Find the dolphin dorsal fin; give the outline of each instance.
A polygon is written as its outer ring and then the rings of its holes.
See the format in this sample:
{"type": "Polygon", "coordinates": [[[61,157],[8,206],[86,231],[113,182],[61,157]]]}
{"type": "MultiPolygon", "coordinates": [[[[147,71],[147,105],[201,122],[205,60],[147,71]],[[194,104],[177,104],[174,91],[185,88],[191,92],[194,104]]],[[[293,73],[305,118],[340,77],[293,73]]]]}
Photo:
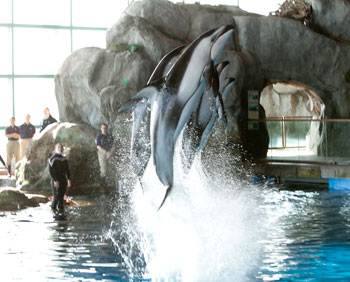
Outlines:
{"type": "Polygon", "coordinates": [[[146,84],[147,86],[152,84],[162,78],[166,77],[166,76],[169,71],[174,65],[179,57],[186,46],[187,45],[183,45],[178,47],[177,47],[165,55],[158,64],[151,75],[147,83],[146,84]]]}

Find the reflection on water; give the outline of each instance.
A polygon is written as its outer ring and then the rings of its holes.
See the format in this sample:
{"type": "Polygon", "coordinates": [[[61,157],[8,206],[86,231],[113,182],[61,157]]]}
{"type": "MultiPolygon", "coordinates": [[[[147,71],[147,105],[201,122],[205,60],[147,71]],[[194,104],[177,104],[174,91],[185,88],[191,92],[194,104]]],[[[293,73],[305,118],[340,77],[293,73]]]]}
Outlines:
{"type": "Polygon", "coordinates": [[[1,281],[10,281],[14,280],[27,281],[47,281],[51,280],[82,281],[114,281],[127,277],[121,258],[116,253],[110,241],[104,239],[104,234],[109,222],[108,213],[104,214],[107,208],[102,205],[97,206],[73,207],[68,209],[68,220],[60,221],[54,221],[48,204],[40,207],[24,210],[15,215],[8,215],[0,218],[1,229],[0,234],[0,255],[1,281]]]}
{"type": "MultiPolygon", "coordinates": [[[[166,216],[168,223],[154,223],[146,227],[153,229],[146,231],[142,225],[136,230],[137,222],[125,205],[116,208],[116,201],[107,197],[97,197],[95,206],[80,206],[70,207],[68,211],[69,215],[67,221],[54,221],[48,204],[21,211],[14,215],[9,214],[0,217],[0,281],[7,281],[63,281],[217,281],[304,281],[311,279],[318,281],[346,281],[350,276],[350,195],[346,193],[323,192],[283,191],[261,187],[251,187],[245,191],[235,192],[227,197],[212,198],[212,205],[220,209],[206,206],[207,214],[203,213],[204,209],[196,207],[192,212],[190,220],[183,217],[189,214],[166,216]],[[184,262],[179,266],[177,256],[184,262]],[[163,225],[171,229],[160,230],[163,225]],[[169,265],[176,265],[175,269],[170,269],[169,265]]],[[[166,217],[159,216],[160,221],[166,217]]],[[[194,207],[199,203],[192,203],[194,207]]]]}

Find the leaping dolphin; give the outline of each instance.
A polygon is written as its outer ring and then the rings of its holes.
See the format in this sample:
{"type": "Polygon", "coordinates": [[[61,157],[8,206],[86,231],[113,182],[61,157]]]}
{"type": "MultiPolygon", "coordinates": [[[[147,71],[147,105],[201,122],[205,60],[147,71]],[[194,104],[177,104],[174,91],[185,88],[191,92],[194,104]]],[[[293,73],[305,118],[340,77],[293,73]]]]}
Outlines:
{"type": "Polygon", "coordinates": [[[154,165],[159,179],[166,188],[165,196],[159,207],[160,210],[172,188],[173,184],[173,158],[175,145],[177,138],[197,106],[201,96],[215,73],[214,66],[233,31],[233,26],[228,26],[222,26],[211,30],[200,36],[185,48],[164,79],[152,84],[158,90],[154,95],[151,113],[151,149],[154,165]]]}
{"type": "Polygon", "coordinates": [[[141,179],[149,161],[151,155],[150,134],[150,126],[151,106],[154,98],[153,94],[156,90],[149,84],[154,83],[163,78],[164,78],[186,46],[179,46],[165,55],[158,64],[149,78],[145,88],[144,88],[139,92],[126,104],[121,107],[117,112],[122,112],[128,110],[133,110],[133,124],[130,155],[131,165],[134,173],[138,179],[142,188],[142,183],[141,179]]]}
{"type": "Polygon", "coordinates": [[[210,88],[205,91],[200,100],[199,106],[193,114],[184,131],[182,142],[183,154],[183,160],[184,168],[190,169],[194,160],[195,154],[199,153],[204,147],[209,137],[216,122],[216,117],[221,117],[226,128],[226,118],[224,110],[221,104],[223,103],[220,99],[221,94],[226,95],[230,89],[229,83],[234,79],[230,78],[225,78],[229,64],[228,60],[215,65],[216,75],[213,76],[214,82],[210,88]]]}
{"type": "MultiPolygon", "coordinates": [[[[177,138],[197,106],[201,96],[205,89],[212,87],[215,75],[215,65],[227,41],[232,34],[234,27],[230,25],[215,28],[196,38],[192,43],[187,46],[183,46],[170,52],[168,57],[163,58],[151,76],[147,83],[147,87],[143,89],[127,104],[119,110],[134,109],[134,117],[138,117],[133,129],[133,131],[140,131],[141,124],[140,117],[148,115],[148,107],[151,107],[150,120],[150,132],[151,154],[158,178],[166,188],[164,197],[158,209],[162,207],[173,186],[173,161],[174,149],[177,138]]],[[[135,133],[132,138],[135,150],[139,144],[135,143],[140,134],[135,133]]],[[[143,162],[143,168],[138,173],[143,172],[148,160],[143,162]]],[[[220,100],[218,106],[223,108],[223,104],[220,100]]]]}

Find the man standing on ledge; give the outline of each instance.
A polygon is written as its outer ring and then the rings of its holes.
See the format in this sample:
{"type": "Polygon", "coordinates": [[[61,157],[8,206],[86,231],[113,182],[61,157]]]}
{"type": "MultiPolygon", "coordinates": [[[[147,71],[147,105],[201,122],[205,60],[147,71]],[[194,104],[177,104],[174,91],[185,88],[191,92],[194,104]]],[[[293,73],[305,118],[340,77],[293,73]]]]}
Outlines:
{"type": "Polygon", "coordinates": [[[8,171],[11,177],[11,163],[13,158],[15,158],[15,162],[19,161],[20,151],[19,139],[20,137],[20,129],[19,127],[15,125],[15,117],[12,117],[10,120],[11,125],[10,126],[6,128],[5,134],[8,139],[7,148],[7,163],[8,171]]]}
{"type": "Polygon", "coordinates": [[[105,122],[101,126],[101,133],[96,136],[95,142],[97,146],[98,152],[98,156],[100,167],[100,175],[105,182],[106,178],[110,176],[111,172],[111,165],[112,165],[111,161],[113,153],[115,149],[113,137],[112,135],[108,133],[108,126],[105,122]]]}
{"type": "Polygon", "coordinates": [[[57,143],[55,147],[55,155],[49,159],[49,171],[51,178],[51,186],[53,194],[53,200],[51,204],[51,209],[55,212],[57,211],[56,208],[58,207],[58,212],[62,217],[64,213],[64,196],[66,192],[67,188],[71,186],[70,176],[70,172],[68,164],[68,160],[63,155],[63,146],[61,143],[57,143]]]}
{"type": "Polygon", "coordinates": [[[34,126],[30,123],[30,116],[31,115],[27,114],[25,123],[24,123],[20,126],[21,144],[20,143],[21,151],[20,158],[22,159],[25,153],[26,149],[28,145],[31,141],[34,135],[36,130],[34,126]]]}
{"type": "Polygon", "coordinates": [[[39,133],[40,133],[50,124],[57,122],[57,120],[51,116],[49,109],[50,108],[45,108],[44,111],[44,119],[42,120],[40,125],[40,129],[39,133]]]}

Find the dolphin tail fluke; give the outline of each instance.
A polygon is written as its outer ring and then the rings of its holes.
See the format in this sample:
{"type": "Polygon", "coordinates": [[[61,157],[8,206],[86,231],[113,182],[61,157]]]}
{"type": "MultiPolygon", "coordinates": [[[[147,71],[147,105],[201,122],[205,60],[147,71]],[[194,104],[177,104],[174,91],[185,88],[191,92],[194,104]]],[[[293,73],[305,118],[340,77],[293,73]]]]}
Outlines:
{"type": "Polygon", "coordinates": [[[138,180],[144,194],[145,189],[144,191],[144,188],[143,184],[140,177],[138,180]]]}
{"type": "Polygon", "coordinates": [[[161,204],[158,209],[158,211],[161,209],[165,202],[165,201],[169,194],[172,188],[172,184],[169,184],[169,185],[167,189],[163,200],[161,204]]]}

